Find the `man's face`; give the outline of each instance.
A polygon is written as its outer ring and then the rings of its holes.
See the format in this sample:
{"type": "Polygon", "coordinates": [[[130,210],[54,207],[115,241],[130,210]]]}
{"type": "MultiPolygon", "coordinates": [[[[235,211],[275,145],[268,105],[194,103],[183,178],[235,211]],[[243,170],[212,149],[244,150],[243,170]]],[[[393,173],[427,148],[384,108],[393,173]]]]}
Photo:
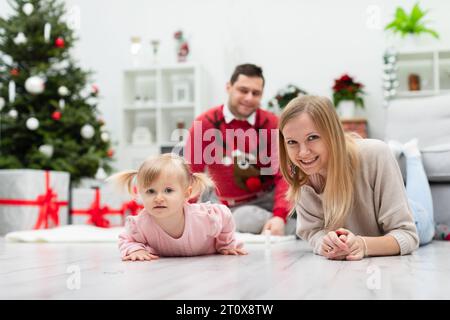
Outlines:
{"type": "Polygon", "coordinates": [[[262,96],[263,90],[263,79],[259,77],[250,77],[240,74],[234,84],[227,83],[227,91],[229,95],[229,99],[228,103],[231,111],[235,116],[240,119],[244,119],[248,117],[259,108],[262,96]]]}

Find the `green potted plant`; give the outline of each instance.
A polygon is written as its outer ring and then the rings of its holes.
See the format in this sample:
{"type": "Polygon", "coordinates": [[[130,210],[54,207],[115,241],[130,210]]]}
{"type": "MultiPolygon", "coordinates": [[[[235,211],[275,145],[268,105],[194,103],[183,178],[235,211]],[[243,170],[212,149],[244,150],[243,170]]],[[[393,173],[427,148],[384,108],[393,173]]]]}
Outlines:
{"type": "Polygon", "coordinates": [[[335,107],[339,109],[339,115],[344,118],[354,118],[355,108],[358,107],[364,108],[364,104],[363,95],[365,94],[362,88],[365,87],[361,83],[354,81],[354,79],[347,74],[343,74],[340,78],[336,79],[332,88],[333,90],[333,100],[335,107]]]}
{"type": "Polygon", "coordinates": [[[418,3],[416,3],[409,14],[401,7],[397,7],[394,19],[393,21],[386,25],[385,30],[391,30],[395,34],[399,33],[402,39],[409,35],[416,36],[423,34],[429,34],[437,39],[439,37],[438,33],[434,30],[427,27],[426,24],[427,22],[423,20],[428,11],[424,11],[420,8],[418,3]]]}

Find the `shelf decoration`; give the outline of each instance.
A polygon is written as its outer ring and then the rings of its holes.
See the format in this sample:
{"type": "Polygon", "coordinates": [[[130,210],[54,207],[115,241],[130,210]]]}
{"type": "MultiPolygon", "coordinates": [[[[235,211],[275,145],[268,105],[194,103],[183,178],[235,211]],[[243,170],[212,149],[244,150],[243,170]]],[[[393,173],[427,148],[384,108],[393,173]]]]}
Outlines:
{"type": "Polygon", "coordinates": [[[176,48],[177,58],[178,62],[185,62],[187,59],[188,54],[189,56],[189,46],[187,41],[184,36],[183,30],[179,30],[173,34],[176,41],[176,48]]]}
{"type": "Polygon", "coordinates": [[[396,89],[399,85],[399,82],[397,78],[397,72],[398,68],[397,63],[397,54],[394,48],[388,48],[385,53],[383,57],[383,83],[384,101],[383,103],[386,108],[390,99],[394,98],[397,92],[396,89]]]}

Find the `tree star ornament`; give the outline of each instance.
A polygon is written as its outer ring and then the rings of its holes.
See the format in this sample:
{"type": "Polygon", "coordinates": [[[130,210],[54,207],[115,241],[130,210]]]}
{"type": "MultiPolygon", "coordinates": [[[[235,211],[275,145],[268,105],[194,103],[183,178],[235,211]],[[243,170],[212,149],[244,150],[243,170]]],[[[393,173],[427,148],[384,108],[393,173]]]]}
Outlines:
{"type": "Polygon", "coordinates": [[[33,131],[39,128],[39,120],[34,117],[30,117],[26,122],[26,126],[28,129],[33,131]]]}
{"type": "Polygon", "coordinates": [[[22,10],[28,17],[31,13],[33,13],[34,9],[34,8],[33,4],[29,3],[27,3],[23,5],[22,10]]]}
{"type": "Polygon", "coordinates": [[[29,77],[25,82],[25,88],[29,93],[34,94],[39,94],[43,92],[45,88],[45,80],[38,76],[31,76],[33,77],[29,77]]]}
{"type": "Polygon", "coordinates": [[[21,45],[26,43],[27,41],[27,39],[24,33],[23,32],[19,32],[15,38],[14,37],[13,42],[17,45],[21,45]]]}
{"type": "Polygon", "coordinates": [[[88,124],[85,124],[81,129],[81,136],[86,139],[90,139],[94,136],[95,132],[95,130],[92,125],[88,124]]]}

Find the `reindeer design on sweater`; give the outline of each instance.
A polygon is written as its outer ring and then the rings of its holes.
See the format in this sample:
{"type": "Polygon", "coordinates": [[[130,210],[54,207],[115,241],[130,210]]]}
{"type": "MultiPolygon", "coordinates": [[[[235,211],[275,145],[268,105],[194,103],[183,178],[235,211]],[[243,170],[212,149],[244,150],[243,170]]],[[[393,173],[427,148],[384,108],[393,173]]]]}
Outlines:
{"type": "MultiPolygon", "coordinates": [[[[225,156],[222,163],[225,165],[233,165],[233,178],[236,185],[240,188],[250,192],[257,192],[262,190],[263,183],[265,179],[265,176],[261,176],[261,172],[259,167],[257,167],[257,159],[254,154],[244,152],[236,148],[231,152],[232,159],[225,156]]],[[[207,118],[214,126],[214,127],[220,131],[220,127],[224,120],[218,117],[217,113],[214,113],[214,121],[208,117],[207,118]]],[[[216,136],[216,141],[222,144],[223,150],[223,154],[226,154],[227,146],[226,142],[220,136],[216,136]]],[[[264,143],[260,143],[258,147],[266,147],[264,143]]],[[[262,126],[266,125],[265,121],[262,126]]],[[[258,133],[258,128],[255,129],[258,133]]]]}

